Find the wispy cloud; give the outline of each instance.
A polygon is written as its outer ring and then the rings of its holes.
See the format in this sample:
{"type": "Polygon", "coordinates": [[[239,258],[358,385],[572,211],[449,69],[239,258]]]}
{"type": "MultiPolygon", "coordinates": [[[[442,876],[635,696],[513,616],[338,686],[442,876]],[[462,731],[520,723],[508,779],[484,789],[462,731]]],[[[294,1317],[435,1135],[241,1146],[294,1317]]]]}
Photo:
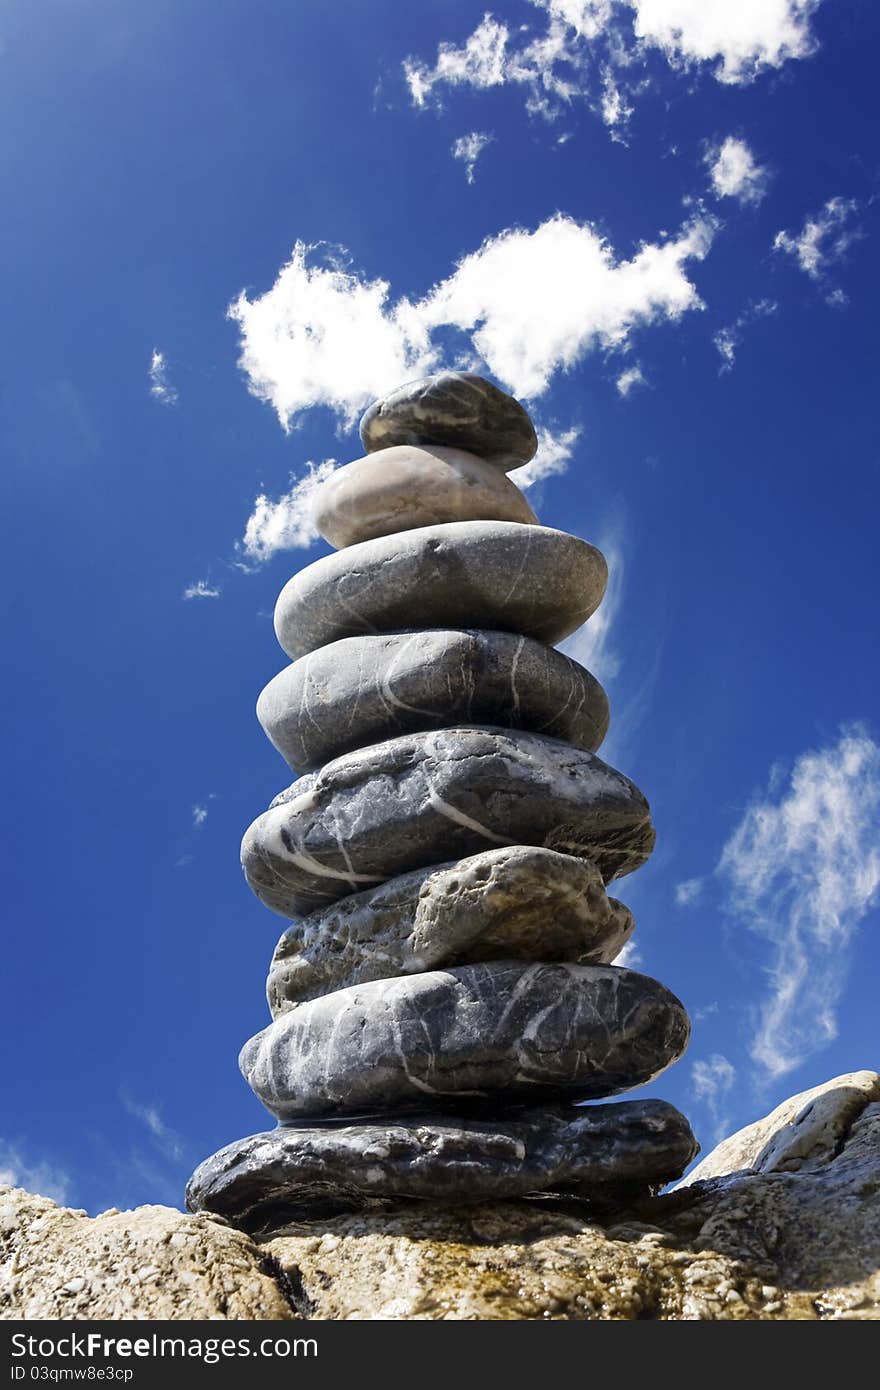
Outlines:
{"type": "Polygon", "coordinates": [[[308,548],[320,538],[312,518],[311,503],[315,490],[337,467],[336,460],[328,459],[320,463],[307,463],[307,475],[292,483],[290,490],[274,501],[264,494],[258,496],[246,524],[243,540],[238,543],[239,552],[244,558],[244,567],[251,568],[263,564],[279,551],[308,548]]]}
{"type": "Polygon", "coordinates": [[[528,112],[552,120],[579,99],[598,116],[617,139],[632,113],[632,102],[650,85],[649,50],[661,52],[672,70],[705,68],[723,85],[746,85],[761,73],[808,56],[816,47],[809,20],[820,0],[679,0],[531,0],[536,9],[543,11],[543,26],[519,25],[514,28],[488,13],[464,40],[441,42],[433,61],[411,55],[403,62],[403,75],[414,107],[440,103],[444,94],[463,86],[483,92],[509,85],[522,91],[528,112]]]}
{"type": "Polygon", "coordinates": [[[632,939],[625,944],[620,952],[614,960],[613,964],[619,967],[634,969],[638,968],[643,962],[642,955],[638,944],[632,939]]]}
{"type": "Polygon", "coordinates": [[[185,1146],[183,1140],[167,1125],[156,1105],[139,1102],[124,1090],[121,1094],[121,1099],[126,1111],[146,1129],[156,1147],[163,1156],[174,1162],[179,1162],[185,1155],[185,1146]]]}
{"type": "Polygon", "coordinates": [[[445,354],[433,339],[439,332],[448,346],[450,329],[461,333],[461,357],[472,364],[475,354],[514,395],[534,399],[545,392],[556,373],[571,368],[592,350],[624,350],[635,332],[651,324],[673,321],[704,306],[687,270],[708,255],[717,226],[714,218],[698,213],[674,235],[643,243],[631,260],[620,260],[597,228],[558,214],[531,231],[511,228],[485,241],[422,299],[390,301],[388,282],[366,280],[336,263],[311,265],[313,249],[299,243],[270,290],[252,301],[242,294],[229,311],[243,334],[240,361],[252,393],[271,404],[284,428],[290,429],[302,411],[324,404],[349,426],[363,406],[402,381],[438,366],[445,354]]]}
{"type": "Polygon", "coordinates": [[[750,1054],[764,1075],[780,1077],[831,1042],[837,1033],[837,1008],[847,968],[848,950],[861,921],[876,902],[880,873],[880,749],[863,726],[845,728],[835,744],[799,756],[786,783],[780,786],[778,773],[767,793],[755,799],[726,843],[717,870],[725,886],[727,911],[767,944],[769,989],[760,1006],[750,1054]]]}
{"type": "Polygon", "coordinates": [[[475,169],[477,161],[484,150],[493,141],[494,136],[485,132],[473,131],[457,139],[452,146],[452,157],[464,163],[467,183],[473,184],[475,180],[475,169]]]}
{"type": "Polygon", "coordinates": [[[193,823],[196,827],[200,827],[207,820],[208,814],[208,807],[204,804],[196,804],[192,810],[193,823]]]}
{"type": "Polygon", "coordinates": [[[674,896],[676,904],[680,906],[688,906],[698,901],[702,894],[704,884],[702,878],[696,877],[681,882],[675,886],[674,896]]]}
{"type": "Polygon", "coordinates": [[[151,355],[148,373],[150,395],[164,405],[174,405],[178,399],[178,392],[169,379],[168,366],[164,353],[155,348],[151,355]]]}
{"type": "Polygon", "coordinates": [[[72,1188],[72,1177],[52,1160],[35,1157],[21,1142],[0,1138],[0,1184],[23,1188],[29,1192],[44,1196],[63,1205],[68,1199],[72,1188]]]}
{"type": "Polygon", "coordinates": [[[728,1129],[727,1104],[738,1073],[733,1065],[723,1054],[713,1053],[706,1059],[698,1059],[692,1065],[692,1092],[695,1100],[704,1103],[710,1115],[713,1128],[713,1141],[717,1143],[726,1136],[728,1129]]]}
{"type": "Polygon", "coordinates": [[[207,580],[200,579],[189,585],[183,590],[182,597],[185,600],[218,598],[221,593],[220,587],[211,585],[207,580]]]}
{"type": "MultiPolygon", "coordinates": [[[[778,231],[773,242],[773,250],[792,256],[799,268],[816,283],[825,282],[830,267],[842,260],[851,245],[863,235],[860,227],[852,223],[860,206],[855,198],[831,197],[817,214],[807,217],[801,231],[795,234],[784,230],[778,231]]],[[[840,289],[832,287],[826,297],[833,303],[845,302],[845,297],[840,289]]]]}
{"type": "Polygon", "coordinates": [[[732,197],[745,204],[758,204],[766,194],[769,175],[767,168],[758,164],[746,142],[740,138],[729,136],[718,146],[713,147],[707,154],[706,159],[712,187],[718,197],[732,197]]]}
{"type": "Polygon", "coordinates": [[[647,384],[641,368],[638,364],[633,364],[622,371],[616,379],[616,388],[621,397],[626,398],[636,386],[647,384]]]}
{"type": "Polygon", "coordinates": [[[566,472],[576,444],[581,432],[577,426],[556,433],[548,428],[540,427],[536,431],[538,439],[538,447],[534,458],[520,468],[511,471],[509,475],[512,481],[522,489],[526,489],[549,477],[566,472]]]}
{"type": "Polygon", "coordinates": [[[608,585],[602,603],[586,624],[559,646],[560,650],[586,667],[602,682],[612,679],[620,669],[620,659],[611,642],[612,630],[619,611],[623,594],[625,570],[621,532],[614,527],[601,534],[597,544],[607,560],[609,574],[608,585]]]}
{"type": "Polygon", "coordinates": [[[737,350],[741,344],[745,330],[758,320],[774,315],[779,308],[775,301],[765,298],[757,301],[750,301],[734,322],[719,329],[713,336],[713,343],[721,358],[719,373],[723,374],[732,370],[735,363],[737,350]]]}

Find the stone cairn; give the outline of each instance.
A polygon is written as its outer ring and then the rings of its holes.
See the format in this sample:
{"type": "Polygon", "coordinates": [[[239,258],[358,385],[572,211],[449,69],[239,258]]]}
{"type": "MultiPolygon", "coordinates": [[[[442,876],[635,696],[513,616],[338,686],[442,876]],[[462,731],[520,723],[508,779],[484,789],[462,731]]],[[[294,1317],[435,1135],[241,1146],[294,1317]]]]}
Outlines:
{"type": "Polygon", "coordinates": [[[635,929],[632,914],[604,888],[646,861],[655,841],[647,801],[634,784],[595,756],[609,725],[608,699],[594,676],[553,647],[587,620],[602,600],[608,574],[602,553],[581,539],[542,525],[506,472],[529,461],[538,446],[532,422],[518,403],[475,374],[443,373],[403,386],[367,409],[360,428],[367,455],[337,470],[315,491],[314,521],[336,552],[308,566],[285,584],[274,612],[278,642],[293,661],[261,692],[260,724],[298,777],[246,831],[241,852],[246,879],[263,904],[292,921],[276,946],[267,982],[272,1023],[243,1046],[239,1065],[249,1085],[280,1125],[232,1144],[201,1164],[188,1184],[187,1204],[253,1228],[324,1213],[417,1198],[453,1203],[550,1194],[605,1203],[644,1194],[679,1176],[698,1149],[684,1116],[659,1099],[579,1106],[644,1084],[681,1056],[690,1027],[683,1005],[660,982],[612,964],[635,929]]]}

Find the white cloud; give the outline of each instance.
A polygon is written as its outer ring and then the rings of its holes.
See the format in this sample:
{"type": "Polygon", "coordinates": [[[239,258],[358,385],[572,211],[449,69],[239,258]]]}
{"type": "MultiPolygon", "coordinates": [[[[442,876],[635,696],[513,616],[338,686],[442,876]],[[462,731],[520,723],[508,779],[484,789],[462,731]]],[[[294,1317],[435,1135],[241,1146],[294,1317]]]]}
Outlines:
{"type": "Polygon", "coordinates": [[[726,1136],[727,1124],[726,1104],[736,1078],[736,1069],[723,1054],[713,1053],[708,1058],[695,1061],[692,1068],[692,1091],[696,1100],[701,1101],[706,1105],[713,1123],[713,1138],[716,1143],[726,1136]]]}
{"type": "Polygon", "coordinates": [[[306,476],[293,483],[289,491],[273,502],[264,493],[258,496],[246,525],[244,537],[237,547],[246,558],[246,568],[264,563],[279,551],[307,548],[320,538],[312,518],[311,509],[312,496],[318,485],[337,468],[336,460],[328,459],[319,464],[307,463],[309,471],[306,476]]]}
{"type": "Polygon", "coordinates": [[[732,197],[743,203],[758,204],[765,195],[770,174],[767,168],[758,164],[745,141],[736,137],[728,136],[721,144],[708,152],[706,160],[713,189],[718,197],[732,197]]]}
{"type": "Polygon", "coordinates": [[[597,544],[608,564],[608,585],[601,605],[584,626],[560,644],[560,650],[587,668],[603,683],[613,678],[620,669],[620,660],[610,643],[611,630],[619,612],[623,594],[625,570],[620,532],[615,529],[601,534],[597,544]]]}
{"type": "MultiPolygon", "coordinates": [[[[308,265],[309,250],[300,242],[269,292],[251,302],[242,294],[229,311],[242,331],[241,363],[253,394],[271,403],[286,430],[299,412],[316,405],[329,406],[348,425],[366,403],[402,382],[438,365],[442,356],[431,335],[457,328],[464,336],[463,348],[471,362],[476,352],[490,372],[518,396],[541,396],[555,373],[572,367],[592,349],[623,349],[637,329],[704,307],[686,268],[707,255],[718,224],[705,214],[692,217],[674,236],[643,244],[629,260],[621,260],[595,227],[558,214],[531,231],[511,228],[489,239],[421,300],[390,303],[387,281],[366,281],[347,270],[308,265]]],[[[254,530],[261,534],[278,517],[264,496],[254,530]]]]}
{"type": "Polygon", "coordinates": [[[220,588],[212,586],[207,580],[198,580],[186,587],[183,592],[182,597],[185,600],[189,600],[206,598],[209,599],[218,598],[221,593],[220,588]]]}
{"type": "Polygon", "coordinates": [[[750,302],[734,322],[719,329],[713,337],[713,342],[722,359],[719,373],[731,372],[735,363],[736,353],[741,343],[744,330],[758,320],[777,313],[778,306],[776,302],[768,299],[763,299],[758,301],[750,302]]]}
{"type": "Polygon", "coordinates": [[[425,330],[407,299],[388,307],[389,284],[381,280],[369,281],[347,269],[340,256],[324,255],[324,264],[310,265],[309,260],[318,249],[297,241],[290,261],[282,268],[271,290],[251,301],[243,291],[227,313],[241,328],[241,363],[253,395],[272,404],[284,429],[288,430],[299,412],[317,405],[327,406],[350,426],[365,405],[401,383],[430,369],[436,358],[425,330]]]}
{"type": "Polygon", "coordinates": [[[494,139],[493,135],[478,131],[473,131],[455,140],[452,149],[453,158],[464,162],[467,182],[472,185],[475,180],[475,165],[481,154],[494,139]]]}
{"type": "Polygon", "coordinates": [[[558,475],[566,472],[576,442],[580,435],[580,428],[574,427],[556,434],[547,428],[537,428],[538,447],[534,458],[519,468],[511,471],[508,476],[520,489],[526,489],[548,477],[558,475]]]}
{"type": "Polygon", "coordinates": [[[166,405],[174,405],[178,399],[178,392],[169,379],[167,361],[164,354],[155,348],[152,353],[148,373],[150,385],[149,389],[152,397],[166,405]]]}
{"type": "Polygon", "coordinates": [[[661,48],[670,64],[712,63],[715,78],[725,84],[745,84],[766,68],[780,68],[787,60],[807,57],[815,50],[815,41],[810,30],[810,17],[820,0],[627,0],[635,10],[634,29],[636,37],[661,48]]]}
{"type": "Polygon", "coordinates": [[[203,804],[196,804],[192,810],[193,824],[197,827],[201,826],[206,820],[208,816],[208,807],[203,804]]]}
{"type": "Polygon", "coordinates": [[[702,894],[703,888],[703,880],[698,877],[680,882],[675,889],[675,903],[680,906],[687,906],[698,901],[702,894]]]}
{"type": "Polygon", "coordinates": [[[413,105],[421,108],[438,101],[441,89],[467,87],[484,91],[510,84],[523,89],[528,111],[552,119],[578,98],[586,102],[616,137],[633,112],[628,100],[649,86],[648,50],[660,50],[673,70],[705,65],[722,84],[747,84],[763,71],[780,67],[788,60],[807,57],[816,47],[809,20],[821,0],[531,0],[544,16],[544,27],[536,31],[528,24],[512,29],[488,12],[463,43],[441,42],[434,63],[410,56],[402,67],[413,105]]]}
{"type": "Polygon", "coordinates": [[[641,368],[638,364],[634,364],[622,371],[616,380],[616,387],[620,395],[626,399],[635,386],[647,384],[641,368]]]}
{"type": "Polygon", "coordinates": [[[717,1001],[713,1001],[706,1005],[695,1008],[693,1012],[693,1018],[695,1022],[700,1022],[711,1016],[719,1014],[719,1006],[717,1001]]]}
{"type": "MultiPolygon", "coordinates": [[[[815,216],[807,217],[799,234],[793,234],[784,230],[778,232],[773,242],[773,249],[792,256],[802,271],[815,281],[822,281],[831,265],[841,260],[852,243],[861,237],[860,229],[851,225],[851,221],[858,209],[858,200],[832,196],[815,216]]],[[[840,302],[841,291],[833,290],[828,298],[833,302],[840,302]]]]}
{"type": "Polygon", "coordinates": [[[184,1157],[185,1149],[182,1139],[165,1123],[157,1106],[138,1102],[123,1092],[121,1096],[122,1102],[128,1113],[145,1127],[157,1147],[167,1159],[177,1161],[184,1157]]]}
{"type": "Polygon", "coordinates": [[[615,957],[613,964],[619,967],[631,969],[635,969],[643,963],[642,957],[639,947],[632,938],[623,947],[619,954],[615,957]]]}
{"type": "Polygon", "coordinates": [[[769,994],[761,1004],[750,1055],[772,1078],[785,1074],[831,1041],[837,1033],[836,1011],[844,980],[848,950],[858,926],[876,900],[880,876],[880,748],[860,725],[842,731],[838,743],[798,757],[787,786],[773,788],[750,806],[724,848],[717,870],[727,884],[727,910],[769,946],[769,994]]]}
{"type": "Polygon", "coordinates": [[[36,1159],[25,1153],[18,1142],[0,1138],[0,1184],[23,1188],[29,1192],[46,1197],[62,1205],[67,1201],[71,1186],[71,1176],[51,1162],[41,1159],[36,1159]]]}

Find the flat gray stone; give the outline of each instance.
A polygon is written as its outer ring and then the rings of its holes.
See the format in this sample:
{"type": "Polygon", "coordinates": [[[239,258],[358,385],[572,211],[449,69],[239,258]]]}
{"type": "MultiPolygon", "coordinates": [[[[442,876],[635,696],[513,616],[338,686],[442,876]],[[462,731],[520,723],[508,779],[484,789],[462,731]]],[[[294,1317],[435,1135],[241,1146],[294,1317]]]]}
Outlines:
{"type": "Polygon", "coordinates": [[[365,449],[370,452],[397,445],[446,445],[467,450],[489,460],[508,471],[529,461],[537,451],[537,437],[529,416],[519,403],[486,379],[471,373],[445,371],[405,384],[383,397],[368,408],[361,420],[360,433],[365,449]]]}
{"type": "Polygon", "coordinates": [[[380,450],[337,469],[314,491],[311,515],[320,534],[337,549],[366,540],[424,526],[467,520],[497,520],[536,525],[539,521],[521,490],[497,466],[466,451],[442,446],[419,447],[403,445],[380,450]]]}
{"type": "Polygon", "coordinates": [[[648,1195],[681,1174],[698,1149],[686,1119],[673,1106],[657,1099],[578,1107],[562,1105],[516,1110],[487,1119],[426,1114],[371,1123],[283,1127],[233,1143],[203,1162],[190,1179],[185,1200],[190,1211],[207,1211],[252,1229],[320,1211],[358,1210],[388,1199],[420,1199],[458,1204],[552,1193],[606,1202],[648,1195]]]}
{"type": "Polygon", "coordinates": [[[427,527],[362,542],[313,562],[291,578],[280,593],[275,610],[275,630],[281,646],[294,660],[339,639],[371,632],[398,632],[404,629],[460,627],[513,631],[553,645],[585,622],[601,601],[607,581],[607,566],[601,553],[585,541],[552,528],[507,522],[463,521],[427,527]]]}
{"type": "Polygon", "coordinates": [[[291,784],[247,830],[242,843],[242,865],[252,890],[267,906],[291,919],[404,873],[503,845],[534,845],[592,859],[606,883],[639,867],[649,857],[655,839],[647,800],[631,781],[590,753],[538,735],[477,727],[457,727],[399,737],[349,753],[291,784]]]}
{"type": "Polygon", "coordinates": [[[603,688],[587,670],[560,652],[531,639],[505,632],[466,630],[431,630],[344,638],[310,653],[278,674],[263,690],[257,703],[257,716],[269,739],[296,772],[311,770],[342,754],[389,737],[465,723],[532,730],[595,752],[607,732],[610,708],[603,688]]]}
{"type": "Polygon", "coordinates": [[[375,889],[349,895],[332,906],[294,923],[282,936],[274,952],[267,983],[267,997],[273,1018],[305,1000],[368,981],[482,961],[502,959],[611,963],[635,930],[632,915],[621,902],[607,898],[598,869],[589,861],[542,848],[516,846],[487,851],[455,862],[396,877],[375,889]]]}
{"type": "Polygon", "coordinates": [[[606,1097],[648,1082],[681,1056],[689,1040],[689,1022],[682,1004],[659,982],[620,967],[507,962],[468,965],[357,985],[302,1004],[281,1016],[245,1044],[238,1061],[245,1079],[268,1110],[283,1122],[312,1117],[360,1116],[424,1107],[430,1095],[436,1104],[505,1099],[530,1103],[574,1092],[578,1100],[606,1097]]]}

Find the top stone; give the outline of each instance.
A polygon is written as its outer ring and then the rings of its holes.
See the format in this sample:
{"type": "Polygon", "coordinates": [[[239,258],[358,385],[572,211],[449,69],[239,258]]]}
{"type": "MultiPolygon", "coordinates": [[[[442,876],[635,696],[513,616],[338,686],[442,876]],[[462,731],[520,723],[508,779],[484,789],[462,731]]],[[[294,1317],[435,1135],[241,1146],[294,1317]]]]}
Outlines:
{"type": "Polygon", "coordinates": [[[527,463],[536,453],[538,440],[532,423],[521,405],[486,379],[471,373],[446,371],[407,383],[380,399],[368,408],[361,420],[360,435],[367,453],[399,445],[441,445],[464,449],[508,471],[527,463]]]}

